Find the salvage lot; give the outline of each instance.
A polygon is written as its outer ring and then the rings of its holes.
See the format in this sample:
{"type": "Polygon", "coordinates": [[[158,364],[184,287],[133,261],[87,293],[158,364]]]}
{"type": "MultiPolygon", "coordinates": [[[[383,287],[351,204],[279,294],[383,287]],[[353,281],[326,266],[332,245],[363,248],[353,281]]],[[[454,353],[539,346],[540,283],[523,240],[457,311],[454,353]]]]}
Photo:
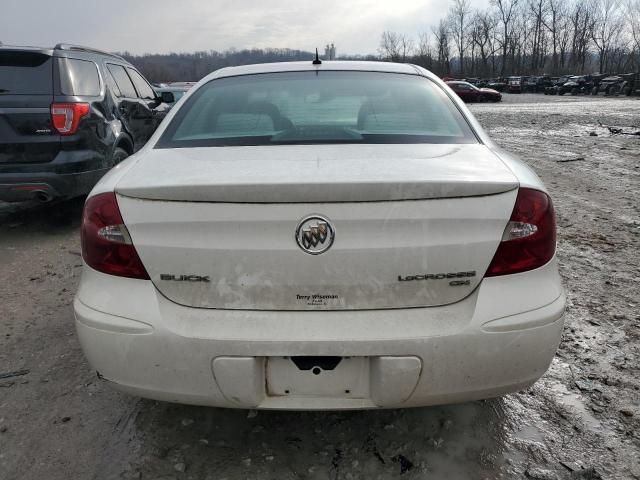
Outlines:
{"type": "Polygon", "coordinates": [[[471,110],[499,144],[524,158],[539,173],[552,194],[558,213],[560,266],[568,293],[568,308],[563,342],[548,374],[529,390],[497,400],[423,409],[352,412],[253,412],[173,405],[138,399],[116,393],[95,377],[81,354],[73,329],[71,305],[81,266],[78,232],[81,201],[42,210],[0,204],[0,319],[0,373],[29,370],[23,375],[0,379],[0,479],[139,478],[145,479],[300,478],[308,479],[439,478],[640,478],[640,314],[638,310],[640,279],[640,180],[640,136],[626,134],[640,130],[640,99],[587,97],[557,97],[526,95],[505,95],[503,104],[473,104],[471,110]],[[614,134],[606,127],[622,128],[622,133],[614,134]]]}

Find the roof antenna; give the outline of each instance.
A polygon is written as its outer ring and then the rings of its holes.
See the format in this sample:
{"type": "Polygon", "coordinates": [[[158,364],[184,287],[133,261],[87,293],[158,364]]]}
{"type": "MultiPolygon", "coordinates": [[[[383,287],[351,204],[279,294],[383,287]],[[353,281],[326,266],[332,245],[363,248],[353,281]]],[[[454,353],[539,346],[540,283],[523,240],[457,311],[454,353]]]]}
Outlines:
{"type": "Polygon", "coordinates": [[[316,51],[315,58],[312,62],[313,65],[321,65],[322,63],[322,62],[319,58],[318,52],[318,48],[316,48],[316,51]]]}

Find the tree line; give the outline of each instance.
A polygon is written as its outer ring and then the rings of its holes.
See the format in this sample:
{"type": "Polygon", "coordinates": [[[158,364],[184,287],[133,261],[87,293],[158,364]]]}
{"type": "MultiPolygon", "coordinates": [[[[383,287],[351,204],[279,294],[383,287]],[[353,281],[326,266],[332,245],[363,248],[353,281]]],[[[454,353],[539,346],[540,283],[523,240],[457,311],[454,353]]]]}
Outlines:
{"type": "Polygon", "coordinates": [[[314,54],[306,51],[284,48],[271,48],[269,49],[245,49],[241,50],[231,49],[222,52],[214,50],[185,53],[154,54],[134,55],[128,52],[118,53],[124,58],[135,66],[152,82],[196,81],[214,71],[224,67],[260,63],[307,60],[311,60],[314,54]]]}
{"type": "MultiPolygon", "coordinates": [[[[471,77],[491,77],[517,75],[612,73],[640,71],[640,0],[491,0],[487,9],[472,8],[469,0],[452,0],[447,16],[427,30],[413,34],[390,31],[382,32],[378,53],[364,56],[342,55],[337,59],[383,60],[418,64],[442,76],[471,77]]],[[[313,59],[314,52],[285,48],[253,49],[232,49],[222,52],[214,50],[185,53],[133,55],[127,52],[120,54],[135,65],[153,82],[194,81],[219,68],[236,65],[313,59]]]]}
{"type": "Polygon", "coordinates": [[[640,0],[492,0],[488,9],[472,8],[469,0],[453,0],[447,16],[428,31],[419,32],[417,36],[391,31],[382,32],[379,50],[380,58],[391,61],[416,63],[443,76],[470,77],[490,77],[516,75],[611,73],[640,71],[640,0]]]}

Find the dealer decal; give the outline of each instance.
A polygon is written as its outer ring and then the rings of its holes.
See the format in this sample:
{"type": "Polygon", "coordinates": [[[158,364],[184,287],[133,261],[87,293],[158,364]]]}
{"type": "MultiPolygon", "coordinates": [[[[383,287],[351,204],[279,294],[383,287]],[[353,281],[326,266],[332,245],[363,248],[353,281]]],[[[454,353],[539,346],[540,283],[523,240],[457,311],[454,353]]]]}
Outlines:
{"type": "Polygon", "coordinates": [[[299,301],[303,301],[307,304],[305,305],[318,306],[328,305],[330,301],[335,301],[340,299],[339,295],[331,294],[317,294],[303,295],[297,294],[295,298],[299,301]]]}

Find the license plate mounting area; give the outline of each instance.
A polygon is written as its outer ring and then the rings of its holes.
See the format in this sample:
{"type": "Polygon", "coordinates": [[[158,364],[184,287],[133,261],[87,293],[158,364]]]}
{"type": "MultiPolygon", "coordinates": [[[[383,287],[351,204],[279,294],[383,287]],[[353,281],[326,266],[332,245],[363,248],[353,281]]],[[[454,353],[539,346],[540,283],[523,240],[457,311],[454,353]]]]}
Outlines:
{"type": "Polygon", "coordinates": [[[268,357],[266,364],[266,373],[267,395],[272,396],[343,398],[369,398],[369,357],[351,357],[297,356],[295,357],[268,357]]]}

